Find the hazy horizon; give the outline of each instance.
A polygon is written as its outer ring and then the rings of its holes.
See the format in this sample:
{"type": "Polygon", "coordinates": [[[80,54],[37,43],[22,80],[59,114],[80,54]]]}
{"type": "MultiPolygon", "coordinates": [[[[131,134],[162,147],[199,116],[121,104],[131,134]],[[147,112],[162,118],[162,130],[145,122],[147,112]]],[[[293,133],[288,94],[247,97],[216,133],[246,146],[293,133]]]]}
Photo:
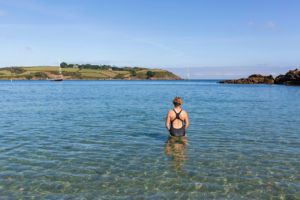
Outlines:
{"type": "MultiPolygon", "coordinates": [[[[275,77],[281,74],[284,74],[290,70],[298,69],[300,68],[296,66],[282,67],[251,67],[247,66],[241,67],[234,67],[228,66],[226,67],[178,67],[174,68],[162,67],[155,67],[157,68],[170,71],[184,79],[221,79],[240,78],[244,78],[254,74],[271,75],[275,77]]],[[[47,66],[45,65],[38,65],[34,66],[8,66],[11,67],[30,67],[47,66]]],[[[59,66],[58,64],[48,67],[55,67],[59,66]]],[[[148,69],[156,69],[151,67],[148,69]]],[[[117,66],[120,67],[126,67],[124,66],[117,66]]],[[[75,64],[81,64],[80,62],[75,64]]],[[[88,63],[91,64],[96,64],[94,63],[88,63]]],[[[140,66],[143,67],[145,66],[140,66]]]]}
{"type": "Polygon", "coordinates": [[[291,66],[289,67],[202,67],[170,68],[164,68],[166,69],[185,79],[221,79],[240,78],[244,78],[249,76],[253,74],[270,75],[274,76],[275,77],[281,74],[286,74],[289,70],[293,70],[297,68],[298,67],[291,66]]]}

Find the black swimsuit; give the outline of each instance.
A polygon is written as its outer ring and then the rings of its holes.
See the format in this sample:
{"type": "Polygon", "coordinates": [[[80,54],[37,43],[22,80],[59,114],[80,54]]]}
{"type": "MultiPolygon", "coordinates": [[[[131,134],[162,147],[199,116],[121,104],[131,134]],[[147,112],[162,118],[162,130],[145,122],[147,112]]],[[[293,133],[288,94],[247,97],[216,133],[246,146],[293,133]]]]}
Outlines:
{"type": "Polygon", "coordinates": [[[171,136],[185,136],[185,128],[184,121],[180,119],[180,117],[179,116],[182,111],[182,110],[178,113],[174,110],[176,109],[173,109],[174,113],[175,111],[176,117],[173,121],[172,119],[170,129],[169,131],[171,136]],[[178,119],[182,121],[182,127],[180,128],[174,128],[173,126],[173,122],[177,119],[178,119]]]}

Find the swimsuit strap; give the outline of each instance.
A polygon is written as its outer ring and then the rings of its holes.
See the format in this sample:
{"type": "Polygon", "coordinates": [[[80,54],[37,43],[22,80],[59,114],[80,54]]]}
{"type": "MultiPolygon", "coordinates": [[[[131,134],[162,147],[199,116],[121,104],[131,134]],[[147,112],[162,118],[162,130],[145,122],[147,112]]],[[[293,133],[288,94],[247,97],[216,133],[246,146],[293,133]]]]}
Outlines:
{"type": "Polygon", "coordinates": [[[182,111],[182,108],[178,114],[174,108],[173,111],[174,111],[176,115],[176,119],[180,119],[179,116],[182,111]]]}
{"type": "Polygon", "coordinates": [[[172,120],[172,122],[176,120],[177,119],[181,120],[182,121],[184,120],[180,119],[179,115],[181,114],[182,110],[181,108],[180,112],[177,113],[175,110],[175,109],[172,110],[175,112],[176,116],[174,120],[172,120]]]}

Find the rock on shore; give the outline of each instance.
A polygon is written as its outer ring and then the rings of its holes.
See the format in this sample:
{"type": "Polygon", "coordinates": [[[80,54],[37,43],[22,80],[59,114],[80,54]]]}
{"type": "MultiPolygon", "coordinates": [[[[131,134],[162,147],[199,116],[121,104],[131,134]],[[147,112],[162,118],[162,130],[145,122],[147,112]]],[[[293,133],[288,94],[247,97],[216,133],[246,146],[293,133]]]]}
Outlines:
{"type": "Polygon", "coordinates": [[[219,82],[221,83],[238,84],[274,84],[274,79],[272,75],[266,76],[265,76],[258,74],[253,74],[247,78],[243,78],[235,80],[226,80],[219,82]]]}
{"type": "Polygon", "coordinates": [[[295,85],[300,85],[300,70],[296,69],[295,70],[291,70],[284,75],[280,75],[275,78],[274,79],[272,75],[266,76],[265,76],[258,74],[254,74],[248,77],[249,78],[244,78],[233,80],[228,80],[220,81],[220,83],[237,84],[276,84],[295,85]]]}
{"type": "Polygon", "coordinates": [[[294,85],[300,85],[300,70],[296,69],[295,70],[291,70],[284,75],[280,75],[275,78],[275,84],[279,84],[294,85]]]}

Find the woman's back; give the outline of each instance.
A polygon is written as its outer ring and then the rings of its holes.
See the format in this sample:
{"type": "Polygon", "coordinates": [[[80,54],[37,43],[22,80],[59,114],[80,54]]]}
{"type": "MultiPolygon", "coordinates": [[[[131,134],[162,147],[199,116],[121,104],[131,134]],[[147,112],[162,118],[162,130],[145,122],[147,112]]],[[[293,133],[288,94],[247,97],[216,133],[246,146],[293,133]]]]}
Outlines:
{"type": "Polygon", "coordinates": [[[185,136],[186,130],[189,125],[188,117],[187,112],[181,109],[182,99],[179,97],[175,97],[173,101],[174,107],[173,109],[168,112],[166,119],[166,127],[168,130],[171,136],[185,136]]]}
{"type": "Polygon", "coordinates": [[[170,111],[171,125],[172,126],[175,128],[182,128],[180,127],[184,126],[184,122],[186,114],[186,113],[183,109],[177,110],[175,108],[170,111]]]}

